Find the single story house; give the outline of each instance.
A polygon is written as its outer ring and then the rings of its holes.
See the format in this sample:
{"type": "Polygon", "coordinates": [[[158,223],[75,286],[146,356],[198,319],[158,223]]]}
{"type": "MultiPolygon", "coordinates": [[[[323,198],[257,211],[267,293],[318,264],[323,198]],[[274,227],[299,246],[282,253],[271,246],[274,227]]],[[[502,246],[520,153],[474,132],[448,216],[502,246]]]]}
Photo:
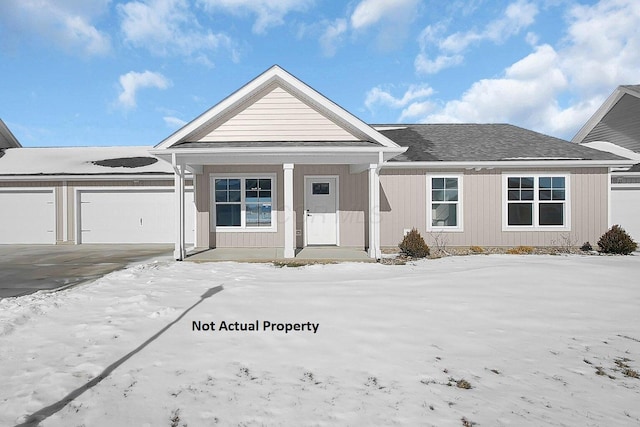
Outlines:
{"type": "MultiPolygon", "coordinates": [[[[120,218],[109,223],[109,216],[128,215],[139,199],[142,205],[157,203],[158,193],[167,194],[167,204],[151,210],[167,212],[160,227],[170,230],[176,260],[184,259],[191,235],[196,248],[253,247],[281,248],[285,258],[295,258],[298,249],[310,246],[342,246],[366,250],[371,258],[380,258],[383,247],[396,247],[408,229],[417,228],[431,245],[436,240],[451,246],[547,246],[595,242],[611,223],[609,184],[611,168],[631,166],[629,159],[506,124],[368,125],[278,66],[274,66],[150,149],[119,147],[110,152],[79,153],[75,166],[55,167],[68,156],[61,155],[41,164],[20,161],[18,152],[51,150],[51,154],[73,149],[7,149],[0,161],[0,194],[54,189],[47,200],[54,205],[53,242],[87,243],[96,230],[115,230],[125,226],[120,218]],[[84,217],[86,204],[97,203],[94,224],[84,217]],[[134,169],[122,164],[133,158],[139,159],[134,169]],[[120,197],[131,190],[136,197],[120,197]],[[139,194],[149,193],[144,202],[139,194]]],[[[144,215],[130,214],[127,220],[143,228],[148,222],[144,215]]],[[[132,232],[113,232],[120,244],[131,241],[132,232]]],[[[0,220],[1,233],[7,233],[7,219],[0,220]]],[[[1,206],[16,206],[16,197],[1,206]]],[[[23,221],[17,213],[9,221],[23,221]]]]}
{"type": "Polygon", "coordinates": [[[634,165],[629,168],[613,168],[611,179],[611,187],[612,223],[621,225],[636,241],[640,241],[640,183],[640,85],[621,85],[616,88],[603,104],[590,118],[574,137],[571,141],[590,147],[610,152],[633,160],[634,165]]]}

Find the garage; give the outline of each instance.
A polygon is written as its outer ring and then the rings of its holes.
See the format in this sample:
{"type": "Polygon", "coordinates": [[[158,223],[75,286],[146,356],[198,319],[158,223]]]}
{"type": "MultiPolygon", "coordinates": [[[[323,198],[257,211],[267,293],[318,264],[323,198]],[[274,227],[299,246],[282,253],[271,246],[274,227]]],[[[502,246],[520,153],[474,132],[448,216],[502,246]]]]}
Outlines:
{"type": "MultiPolygon", "coordinates": [[[[175,198],[173,188],[151,189],[136,189],[78,189],[76,195],[77,207],[77,243],[173,243],[175,239],[175,198]]],[[[186,243],[194,243],[195,213],[193,191],[188,189],[185,194],[185,225],[186,243]]]]}
{"type": "Polygon", "coordinates": [[[55,226],[56,222],[54,190],[50,188],[40,189],[16,189],[0,188],[0,244],[56,244],[55,226]]]}
{"type": "Polygon", "coordinates": [[[618,224],[627,231],[636,242],[640,242],[640,218],[638,214],[640,211],[640,184],[613,184],[611,194],[611,216],[612,224],[618,224]]]}

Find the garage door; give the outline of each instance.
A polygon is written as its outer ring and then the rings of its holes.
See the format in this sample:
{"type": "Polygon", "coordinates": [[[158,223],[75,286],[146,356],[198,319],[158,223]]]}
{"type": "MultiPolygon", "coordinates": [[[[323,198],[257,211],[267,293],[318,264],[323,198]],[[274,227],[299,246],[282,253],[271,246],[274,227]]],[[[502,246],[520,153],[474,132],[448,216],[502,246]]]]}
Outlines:
{"type": "MultiPolygon", "coordinates": [[[[80,210],[78,218],[80,233],[79,243],[171,243],[175,241],[175,199],[173,190],[139,190],[82,190],[78,192],[80,210]]],[[[193,243],[194,237],[195,212],[192,191],[187,191],[185,195],[185,230],[187,243],[193,243]]]]}
{"type": "Polygon", "coordinates": [[[618,224],[628,232],[636,242],[640,242],[640,188],[617,188],[613,187],[611,194],[611,218],[613,224],[618,224]]]}
{"type": "Polygon", "coordinates": [[[54,193],[53,189],[23,190],[25,189],[15,190],[0,189],[0,244],[55,244],[55,214],[54,193]]]}

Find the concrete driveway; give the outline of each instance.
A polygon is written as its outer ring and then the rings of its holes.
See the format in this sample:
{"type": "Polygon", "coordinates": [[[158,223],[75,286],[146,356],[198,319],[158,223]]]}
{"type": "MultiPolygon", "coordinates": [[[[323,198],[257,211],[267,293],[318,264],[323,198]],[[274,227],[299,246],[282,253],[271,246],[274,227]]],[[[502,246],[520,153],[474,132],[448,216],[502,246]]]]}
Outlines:
{"type": "Polygon", "coordinates": [[[52,290],[93,280],[113,271],[124,268],[131,264],[153,259],[172,260],[173,245],[84,245],[0,245],[0,298],[12,297],[26,295],[41,290],[52,290]]]}

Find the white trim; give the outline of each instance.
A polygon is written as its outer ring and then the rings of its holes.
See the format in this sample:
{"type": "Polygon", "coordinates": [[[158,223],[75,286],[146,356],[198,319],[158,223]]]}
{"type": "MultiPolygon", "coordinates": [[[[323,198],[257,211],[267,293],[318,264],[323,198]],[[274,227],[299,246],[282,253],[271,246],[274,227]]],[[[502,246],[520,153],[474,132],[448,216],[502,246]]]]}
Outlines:
{"type": "Polygon", "coordinates": [[[612,224],[612,185],[613,185],[611,181],[612,179],[612,173],[611,168],[608,169],[607,180],[607,220],[608,228],[611,228],[612,224]]]}
{"type": "Polygon", "coordinates": [[[368,190],[369,195],[368,199],[369,217],[369,244],[368,253],[370,258],[375,259],[381,259],[380,236],[380,193],[379,164],[375,163],[369,164],[368,181],[368,190]]]}
{"type": "Polygon", "coordinates": [[[215,230],[216,233],[231,233],[235,232],[242,233],[272,233],[277,232],[277,208],[278,204],[277,191],[277,173],[215,173],[209,173],[210,191],[210,201],[209,205],[210,213],[210,224],[211,230],[215,230]],[[216,179],[228,179],[235,178],[241,179],[241,207],[245,207],[245,185],[246,179],[263,179],[267,178],[272,180],[271,191],[271,227],[246,227],[246,210],[241,210],[241,226],[225,226],[217,227],[216,222],[215,180],[216,179]]]}
{"type": "Polygon", "coordinates": [[[69,241],[68,234],[68,182],[63,180],[61,190],[62,188],[62,212],[63,222],[62,226],[63,232],[62,241],[65,242],[69,241]]]}
{"type": "Polygon", "coordinates": [[[294,164],[290,163],[285,163],[283,165],[284,183],[283,182],[284,195],[284,258],[294,258],[296,245],[295,238],[295,228],[294,191],[294,179],[293,175],[294,169],[294,164]]]}
{"type": "MultiPolygon", "coordinates": [[[[73,240],[74,244],[82,244],[81,237],[81,225],[80,221],[81,207],[81,200],[80,193],[85,192],[133,192],[146,191],[171,192],[175,191],[175,186],[91,186],[79,186],[74,188],[74,227],[75,235],[73,240]]],[[[185,186],[185,192],[194,192],[194,186],[185,186]]],[[[197,229],[193,232],[197,234],[197,229]]],[[[194,234],[194,242],[196,237],[194,234]]],[[[194,202],[195,200],[195,193],[194,195],[194,202]]]]}
{"type": "Polygon", "coordinates": [[[52,231],[53,237],[50,243],[55,245],[57,241],[57,214],[58,210],[56,194],[55,187],[0,187],[0,193],[6,192],[7,193],[51,193],[53,204],[53,229],[52,231]]]}
{"type": "Polygon", "coordinates": [[[506,172],[502,173],[502,231],[506,232],[513,231],[532,231],[537,232],[550,231],[567,232],[571,231],[571,200],[572,174],[566,171],[550,172],[530,172],[515,171],[511,172],[506,172]],[[564,212],[564,224],[560,226],[544,226],[538,225],[539,221],[539,177],[561,177],[565,178],[565,200],[563,201],[565,209],[564,212]],[[534,198],[531,202],[533,206],[533,210],[532,215],[533,225],[529,226],[508,226],[508,190],[507,181],[509,177],[534,177],[534,198]]]}
{"type": "Polygon", "coordinates": [[[303,179],[304,185],[304,190],[303,194],[304,199],[303,206],[304,207],[303,212],[304,217],[303,222],[303,230],[304,236],[303,243],[305,247],[308,246],[306,221],[307,215],[307,180],[324,179],[330,178],[335,179],[335,195],[336,217],[336,246],[340,246],[340,210],[339,205],[340,195],[339,191],[340,187],[339,182],[339,175],[304,175],[303,179]]]}
{"type": "Polygon", "coordinates": [[[460,173],[444,173],[440,174],[426,174],[427,186],[427,204],[426,208],[427,214],[427,231],[440,232],[464,232],[464,217],[463,212],[464,208],[463,187],[463,179],[464,175],[460,173]],[[458,178],[458,200],[454,203],[457,205],[456,212],[456,226],[432,226],[432,203],[439,203],[432,200],[432,178],[458,178]]]}

